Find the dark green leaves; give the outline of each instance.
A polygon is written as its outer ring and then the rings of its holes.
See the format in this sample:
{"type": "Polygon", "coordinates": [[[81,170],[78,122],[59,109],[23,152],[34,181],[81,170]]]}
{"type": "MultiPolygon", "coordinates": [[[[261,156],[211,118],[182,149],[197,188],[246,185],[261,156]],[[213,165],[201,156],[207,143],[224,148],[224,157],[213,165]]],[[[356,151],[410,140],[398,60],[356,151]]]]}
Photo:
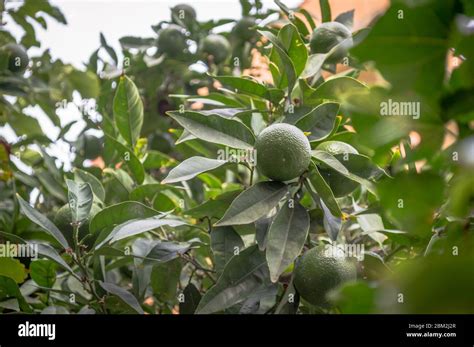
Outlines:
{"type": "Polygon", "coordinates": [[[252,223],[271,211],[288,192],[288,187],[280,182],[270,181],[268,182],[260,182],[244,191],[234,200],[225,214],[216,224],[216,226],[235,225],[252,223]]]}
{"type": "Polygon", "coordinates": [[[94,194],[100,201],[104,201],[105,199],[105,191],[103,187],[101,182],[95,176],[88,172],[80,169],[75,168],[77,169],[74,169],[74,178],[76,182],[84,182],[89,183],[90,186],[94,194]]]}
{"type": "Polygon", "coordinates": [[[47,260],[37,260],[32,262],[30,266],[30,274],[32,279],[40,286],[48,288],[51,288],[54,284],[56,280],[56,265],[54,262],[47,260]]]}
{"type": "Polygon", "coordinates": [[[430,223],[433,219],[436,208],[443,202],[444,186],[443,178],[433,173],[425,172],[420,174],[403,174],[396,176],[393,180],[387,179],[381,182],[377,186],[380,196],[381,205],[384,209],[387,216],[401,229],[414,234],[423,235],[427,235],[431,232],[430,223]]]}
{"type": "Polygon", "coordinates": [[[189,180],[204,172],[210,171],[223,165],[227,163],[226,161],[222,160],[209,159],[204,157],[200,157],[196,156],[187,159],[171,170],[167,177],[162,181],[162,184],[168,184],[183,181],[189,180]]]}
{"type": "Polygon", "coordinates": [[[211,234],[211,247],[214,257],[215,267],[218,272],[222,271],[222,270],[227,263],[234,255],[239,253],[244,247],[244,244],[239,234],[231,227],[218,227],[212,229],[211,234]]]}
{"type": "Polygon", "coordinates": [[[438,96],[442,90],[441,86],[445,73],[445,58],[448,50],[451,22],[453,15],[453,7],[454,1],[444,1],[428,0],[417,6],[412,6],[399,1],[392,5],[376,24],[367,37],[360,45],[351,50],[351,54],[363,61],[375,61],[376,66],[387,80],[391,83],[393,88],[406,92],[410,90],[430,96],[438,96]]]}
{"type": "Polygon", "coordinates": [[[230,119],[217,115],[206,115],[196,112],[187,111],[185,112],[169,112],[168,114],[193,135],[203,140],[210,142],[229,146],[234,148],[247,149],[251,149],[255,141],[255,138],[251,130],[244,124],[238,120],[230,119]]]}
{"type": "Polygon", "coordinates": [[[108,227],[112,227],[125,222],[128,220],[136,218],[145,218],[155,216],[160,213],[138,202],[129,201],[110,206],[105,208],[96,214],[90,223],[89,230],[91,234],[99,232],[108,227]]]}
{"type": "Polygon", "coordinates": [[[316,88],[309,97],[305,99],[305,103],[309,105],[316,105],[328,100],[338,101],[343,104],[353,97],[359,94],[363,94],[368,92],[367,86],[361,82],[351,77],[337,77],[327,80],[316,88]]]}
{"type": "Polygon", "coordinates": [[[279,277],[296,258],[300,253],[304,245],[309,229],[309,216],[305,208],[297,202],[291,200],[285,203],[278,212],[270,227],[268,234],[268,238],[266,246],[266,257],[270,272],[272,282],[277,282],[279,277]]]}
{"type": "Polygon", "coordinates": [[[194,314],[201,299],[201,295],[199,291],[194,284],[190,283],[186,286],[186,287],[183,292],[184,297],[179,306],[180,308],[180,314],[194,314]]]}
{"type": "Polygon", "coordinates": [[[339,104],[335,103],[327,102],[329,103],[324,103],[318,106],[310,112],[297,121],[295,125],[303,131],[306,132],[310,132],[309,138],[310,142],[323,140],[325,138],[331,133],[335,125],[336,118],[339,108],[339,104]]]}
{"type": "Polygon", "coordinates": [[[144,181],[145,173],[143,165],[132,150],[118,141],[112,137],[106,134],[106,137],[110,142],[115,150],[119,153],[121,159],[123,160],[130,170],[138,183],[140,184],[144,181]]]}
{"type": "Polygon", "coordinates": [[[77,183],[71,180],[65,180],[68,187],[68,199],[73,223],[81,223],[88,219],[91,209],[93,201],[93,194],[90,185],[87,183],[77,183]]]}
{"type": "MultiPolygon", "coordinates": [[[[314,190],[317,194],[325,203],[329,210],[334,216],[341,217],[342,215],[338,202],[337,202],[331,189],[324,179],[321,175],[316,165],[312,165],[311,173],[309,178],[310,184],[309,188],[310,194],[314,190]]],[[[316,196],[314,201],[318,202],[316,196]]]]}
{"type": "Polygon", "coordinates": [[[17,198],[20,205],[22,211],[31,221],[39,226],[45,230],[49,234],[57,240],[61,246],[65,249],[69,248],[69,245],[63,235],[59,230],[49,219],[33,208],[17,194],[17,198]]]}
{"type": "Polygon", "coordinates": [[[245,300],[253,294],[269,285],[268,268],[264,253],[259,251],[257,246],[251,246],[232,258],[226,266],[222,274],[219,278],[215,286],[210,289],[202,298],[196,311],[199,314],[207,314],[221,311],[245,300]]]}
{"type": "Polygon", "coordinates": [[[130,146],[134,147],[140,135],[141,128],[143,124],[143,105],[137,88],[133,82],[126,76],[121,76],[118,85],[114,100],[113,108],[116,126],[122,136],[130,146]]]}
{"type": "Polygon", "coordinates": [[[119,225],[115,227],[112,231],[96,248],[97,249],[101,247],[106,243],[111,243],[133,236],[164,226],[168,226],[175,227],[186,224],[182,221],[177,219],[169,218],[160,215],[152,217],[143,219],[133,219],[119,225]]]}

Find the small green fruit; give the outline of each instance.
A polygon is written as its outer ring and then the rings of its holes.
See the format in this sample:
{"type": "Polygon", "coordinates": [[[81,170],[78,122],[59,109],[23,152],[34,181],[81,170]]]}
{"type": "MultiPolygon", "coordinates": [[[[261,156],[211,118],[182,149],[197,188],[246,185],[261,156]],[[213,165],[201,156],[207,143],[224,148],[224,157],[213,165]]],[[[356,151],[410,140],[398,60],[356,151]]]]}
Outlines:
{"type": "Polygon", "coordinates": [[[182,28],[174,24],[172,24],[167,27],[161,30],[160,30],[158,39],[157,43],[159,52],[168,54],[171,57],[176,57],[184,53],[185,49],[188,47],[187,42],[187,38],[182,28]]]}
{"type": "Polygon", "coordinates": [[[233,29],[233,33],[239,38],[243,41],[249,41],[254,38],[256,37],[256,30],[251,28],[256,26],[256,22],[254,18],[252,17],[244,17],[236,23],[235,27],[233,29]]]}
{"type": "Polygon", "coordinates": [[[329,292],[345,282],[356,279],[356,268],[353,262],[342,256],[337,256],[337,254],[326,254],[325,248],[319,247],[315,247],[306,252],[297,264],[294,276],[294,284],[298,292],[304,300],[314,305],[324,307],[328,305],[328,301],[326,296],[329,292]]]}
{"type": "Polygon", "coordinates": [[[197,14],[196,13],[195,9],[191,6],[187,4],[178,4],[171,9],[172,15],[172,22],[176,24],[179,24],[177,20],[175,19],[179,19],[183,23],[187,25],[188,25],[196,21],[197,14]]]}
{"type": "Polygon", "coordinates": [[[301,175],[308,168],[311,158],[311,148],[308,139],[300,129],[292,125],[283,123],[278,123],[265,128],[258,136],[255,147],[257,154],[257,167],[260,172],[271,179],[278,181],[287,181],[295,178],[301,175]]]}
{"type": "Polygon", "coordinates": [[[225,37],[221,35],[217,35],[213,34],[208,36],[203,40],[202,45],[202,51],[208,56],[212,56],[213,60],[215,64],[219,64],[227,60],[231,53],[231,46],[229,42],[225,37]]]}

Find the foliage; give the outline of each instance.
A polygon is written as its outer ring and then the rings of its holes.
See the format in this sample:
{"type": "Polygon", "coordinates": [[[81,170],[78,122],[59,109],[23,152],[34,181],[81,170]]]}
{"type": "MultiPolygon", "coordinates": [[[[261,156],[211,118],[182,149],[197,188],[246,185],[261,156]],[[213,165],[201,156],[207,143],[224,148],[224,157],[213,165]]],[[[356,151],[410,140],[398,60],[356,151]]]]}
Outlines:
{"type": "MultiPolygon", "coordinates": [[[[407,312],[412,313],[472,312],[473,218],[474,208],[472,110],[473,33],[468,24],[469,7],[460,1],[395,1],[370,29],[362,29],[324,51],[310,50],[317,42],[315,19],[305,10],[292,10],[278,0],[279,12],[263,10],[261,1],[241,0],[242,17],[229,32],[222,28],[233,20],[200,22],[190,6],[178,6],[171,10],[170,20],[153,25],[156,37],[122,37],[122,52],[115,52],[102,34],[99,46],[82,70],[52,58],[47,50],[36,56],[28,54],[31,61],[25,73],[0,71],[0,125],[11,128],[18,137],[12,144],[0,139],[0,240],[37,250],[39,260],[0,258],[0,311],[45,312],[54,307],[73,313],[339,313],[407,312]],[[324,299],[329,304],[319,308],[300,297],[292,281],[304,253],[324,245],[357,253],[357,281],[340,282],[324,299]],[[254,149],[262,130],[276,123],[287,123],[301,130],[311,145],[310,164],[299,177],[283,182],[268,179],[258,169],[254,149]],[[71,145],[72,170],[48,153],[58,141],[71,145]],[[385,115],[381,109],[387,105],[422,105],[419,115],[385,115]],[[45,131],[27,109],[33,106],[46,115],[59,132],[56,137],[45,131]],[[64,105],[73,105],[83,112],[82,119],[66,125],[57,114],[64,105]],[[370,86],[358,79],[364,73],[378,72],[385,78],[385,82],[370,86]],[[268,63],[270,80],[256,74],[254,63],[260,57],[268,63]],[[463,63],[451,73],[447,73],[446,57],[451,50],[463,63]],[[69,226],[53,222],[60,208],[68,209],[69,226]],[[80,123],[85,125],[77,140],[68,137],[69,130],[80,123]],[[86,136],[103,133],[93,146],[86,136]],[[225,46],[230,55],[217,55],[225,46]]],[[[31,19],[46,28],[45,14],[66,25],[62,12],[45,1],[27,0],[20,6],[5,9],[3,14],[25,29],[19,43],[28,49],[38,45],[31,19]]],[[[340,23],[350,32],[354,11],[333,18],[328,1],[320,1],[323,21],[340,23]]],[[[0,45],[16,42],[9,31],[0,29],[0,45]]]]}

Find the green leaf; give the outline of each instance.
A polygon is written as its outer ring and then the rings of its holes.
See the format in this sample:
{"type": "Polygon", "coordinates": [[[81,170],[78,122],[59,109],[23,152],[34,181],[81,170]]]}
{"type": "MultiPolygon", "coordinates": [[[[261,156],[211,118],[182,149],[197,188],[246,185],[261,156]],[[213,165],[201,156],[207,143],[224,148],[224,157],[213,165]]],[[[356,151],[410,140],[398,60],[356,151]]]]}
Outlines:
{"type": "Polygon", "coordinates": [[[75,90],[76,90],[81,94],[82,98],[90,99],[99,97],[100,92],[100,83],[99,79],[95,73],[91,71],[87,71],[85,72],[77,70],[73,70],[67,77],[75,90]]]}
{"type": "Polygon", "coordinates": [[[295,67],[285,48],[284,44],[279,38],[269,31],[259,30],[257,31],[272,43],[274,49],[277,53],[285,72],[288,90],[288,94],[290,97],[296,83],[297,77],[295,67]]]}
{"type": "Polygon", "coordinates": [[[358,94],[368,93],[369,90],[367,86],[361,82],[351,77],[341,76],[343,77],[337,77],[327,80],[320,85],[316,89],[308,98],[304,98],[307,105],[317,105],[327,100],[331,100],[339,102],[344,105],[348,100],[351,97],[358,94]]]}
{"type": "Polygon", "coordinates": [[[119,153],[120,157],[126,164],[129,168],[136,180],[139,184],[143,183],[145,176],[145,171],[143,165],[137,157],[134,152],[124,145],[115,139],[105,133],[106,137],[110,142],[113,146],[115,150],[119,153]]]}
{"type": "Polygon", "coordinates": [[[413,6],[400,0],[393,4],[377,22],[367,37],[362,43],[351,50],[352,54],[362,61],[374,61],[377,68],[393,88],[404,92],[413,91],[434,98],[440,95],[445,74],[446,56],[449,45],[451,22],[454,15],[454,1],[444,1],[428,0],[417,6],[413,6]]]}
{"type": "Polygon", "coordinates": [[[393,179],[386,179],[380,182],[377,187],[380,197],[380,203],[388,219],[401,229],[415,235],[428,235],[431,231],[431,224],[435,212],[444,201],[444,182],[443,178],[431,172],[424,172],[419,174],[413,173],[396,175],[393,179]]]}
{"type": "Polygon", "coordinates": [[[268,234],[268,238],[266,246],[266,257],[270,272],[271,282],[277,282],[279,277],[296,258],[302,250],[308,234],[310,221],[306,209],[297,202],[291,201],[295,205],[290,207],[290,200],[281,207],[270,227],[268,234]]]}
{"type": "Polygon", "coordinates": [[[250,129],[244,124],[238,120],[225,118],[218,115],[204,115],[198,112],[187,111],[182,113],[178,112],[169,112],[168,114],[193,135],[203,140],[210,142],[229,146],[234,148],[247,149],[252,149],[255,141],[255,137],[250,129]]]}
{"type": "Polygon", "coordinates": [[[47,244],[35,243],[25,240],[21,238],[16,235],[0,231],[0,235],[2,235],[9,240],[14,242],[18,244],[25,244],[29,245],[32,253],[34,246],[37,250],[39,255],[41,255],[53,261],[65,269],[69,272],[73,274],[74,272],[70,267],[61,257],[54,248],[47,244]]]}
{"type": "Polygon", "coordinates": [[[336,241],[340,231],[341,231],[342,225],[342,219],[341,217],[337,217],[332,214],[325,204],[323,200],[320,200],[320,204],[323,211],[324,216],[323,220],[324,228],[328,234],[330,236],[331,240],[336,241]]]}
{"type": "Polygon", "coordinates": [[[350,29],[352,29],[353,25],[354,17],[354,10],[350,10],[339,14],[335,19],[335,20],[333,21],[338,22],[344,25],[350,29]]]}
{"type": "MultiPolygon", "coordinates": [[[[338,203],[334,196],[333,192],[329,186],[321,175],[316,165],[311,165],[311,171],[309,179],[311,185],[309,191],[313,193],[313,189],[324,202],[332,214],[337,217],[342,217],[342,213],[338,203]]],[[[315,202],[318,203],[318,198],[314,198],[315,202]]]]}
{"type": "Polygon", "coordinates": [[[286,51],[293,64],[295,71],[297,77],[302,73],[305,68],[306,62],[308,58],[308,50],[305,45],[298,31],[295,26],[291,24],[287,24],[282,28],[280,30],[278,36],[286,51]]]}
{"type": "Polygon", "coordinates": [[[74,168],[73,172],[75,181],[80,182],[85,182],[89,184],[94,194],[99,200],[103,202],[105,199],[105,192],[104,188],[101,183],[95,176],[88,172],[77,168],[74,168]]]}
{"type": "Polygon", "coordinates": [[[111,283],[107,283],[99,281],[99,283],[102,288],[109,293],[114,295],[118,297],[127,305],[135,311],[140,314],[144,314],[144,312],[136,298],[129,292],[126,290],[116,285],[111,283]]]}
{"type": "Polygon", "coordinates": [[[235,191],[226,192],[208,200],[201,204],[184,212],[186,215],[199,219],[204,217],[221,219],[232,202],[241,192],[240,190],[233,190],[235,191]]]}
{"type": "Polygon", "coordinates": [[[256,245],[248,248],[231,258],[217,282],[202,298],[196,311],[197,314],[207,314],[221,311],[245,300],[253,294],[270,284],[268,277],[268,268],[264,253],[259,251],[256,245]]]}
{"type": "Polygon", "coordinates": [[[320,7],[322,19],[322,22],[330,22],[332,17],[331,14],[331,10],[330,5],[328,0],[319,0],[320,7]]]}
{"type": "Polygon", "coordinates": [[[16,282],[12,279],[8,277],[2,276],[0,274],[0,301],[10,298],[16,298],[20,307],[21,311],[32,314],[33,310],[30,306],[26,301],[21,292],[16,282]]]}
{"type": "Polygon", "coordinates": [[[77,183],[71,180],[67,179],[66,183],[68,187],[68,199],[71,212],[72,223],[81,223],[89,218],[90,212],[92,207],[93,199],[93,194],[90,185],[87,183],[77,183]]]}
{"type": "Polygon", "coordinates": [[[267,182],[260,182],[249,188],[240,194],[232,203],[222,218],[214,225],[219,226],[246,224],[254,222],[271,211],[288,192],[288,187],[284,183],[273,181],[267,182]]]}
{"type": "Polygon", "coordinates": [[[299,302],[299,295],[295,288],[293,284],[293,277],[285,291],[282,297],[280,302],[275,311],[275,314],[296,314],[298,310],[299,302]]]}
{"type": "Polygon", "coordinates": [[[248,78],[229,76],[212,76],[224,85],[230,87],[234,91],[252,96],[256,96],[270,101],[276,104],[284,97],[284,93],[282,90],[269,88],[264,85],[253,80],[248,78]]]}
{"type": "MultiPolygon", "coordinates": [[[[313,150],[312,154],[314,158],[330,167],[347,178],[362,185],[373,194],[377,196],[376,188],[372,182],[367,179],[360,176],[349,171],[336,157],[332,155],[327,152],[318,150],[313,150]]],[[[347,153],[348,158],[357,158],[364,157],[356,154],[351,154],[347,153]]],[[[350,160],[346,161],[350,163],[350,160]]]]}
{"type": "Polygon", "coordinates": [[[327,54],[321,54],[317,53],[319,54],[313,54],[309,56],[306,63],[305,68],[301,74],[301,79],[306,79],[312,77],[318,73],[319,73],[327,57],[327,54]]]}
{"type": "Polygon", "coordinates": [[[179,314],[194,314],[198,306],[201,299],[201,295],[199,291],[193,283],[189,283],[184,290],[183,293],[184,296],[183,301],[180,301],[179,308],[179,314]]]}
{"type": "Polygon", "coordinates": [[[17,283],[23,283],[27,276],[27,272],[24,265],[17,259],[9,258],[11,257],[2,256],[0,259],[0,276],[4,276],[13,279],[17,283]]]}
{"type": "Polygon", "coordinates": [[[117,88],[113,103],[113,109],[116,126],[122,136],[132,148],[135,146],[136,142],[139,137],[143,123],[143,106],[139,92],[133,81],[126,76],[121,76],[117,88]]]}
{"type": "Polygon", "coordinates": [[[360,281],[355,281],[344,284],[333,292],[329,293],[328,296],[331,302],[335,304],[340,309],[343,314],[367,314],[374,313],[376,306],[376,288],[370,286],[368,283],[360,281]]]}
{"type": "Polygon", "coordinates": [[[37,260],[32,262],[30,266],[30,274],[32,279],[40,286],[48,288],[52,288],[56,280],[56,264],[49,260],[37,260]]]}
{"type": "Polygon", "coordinates": [[[167,176],[162,182],[162,184],[167,184],[190,180],[191,179],[204,172],[210,171],[219,167],[227,163],[227,161],[223,160],[210,159],[203,157],[196,156],[187,159],[171,170],[167,176]]]}
{"type": "Polygon", "coordinates": [[[155,216],[160,214],[157,210],[152,209],[141,203],[132,201],[126,201],[105,208],[98,212],[92,219],[89,226],[89,231],[92,235],[102,231],[106,228],[113,227],[135,218],[146,218],[155,216]]]}
{"type": "Polygon", "coordinates": [[[218,227],[212,229],[211,234],[211,249],[213,253],[216,271],[221,272],[224,268],[227,263],[235,254],[240,252],[244,248],[244,244],[239,234],[231,227],[218,227]]]}
{"type": "Polygon", "coordinates": [[[315,108],[310,112],[296,122],[295,126],[302,130],[304,132],[310,132],[308,138],[310,142],[323,140],[331,133],[335,125],[335,121],[339,110],[339,104],[337,103],[328,102],[320,105],[315,108]]]}
{"type": "Polygon", "coordinates": [[[56,239],[63,248],[66,249],[70,248],[69,244],[63,235],[59,230],[49,219],[33,208],[17,194],[17,198],[21,208],[21,210],[26,217],[36,224],[42,228],[55,239],[56,239]]]}
{"type": "Polygon", "coordinates": [[[167,185],[164,185],[160,183],[153,183],[149,184],[145,184],[137,187],[130,192],[130,200],[137,201],[141,202],[152,201],[156,195],[165,191],[170,191],[174,193],[179,194],[184,191],[184,188],[167,185]]]}
{"type": "Polygon", "coordinates": [[[129,220],[113,228],[113,230],[108,234],[106,238],[95,247],[96,250],[103,246],[103,245],[107,243],[111,243],[133,236],[164,226],[176,227],[187,224],[180,220],[176,219],[168,218],[162,215],[142,219],[135,219],[129,220]]]}

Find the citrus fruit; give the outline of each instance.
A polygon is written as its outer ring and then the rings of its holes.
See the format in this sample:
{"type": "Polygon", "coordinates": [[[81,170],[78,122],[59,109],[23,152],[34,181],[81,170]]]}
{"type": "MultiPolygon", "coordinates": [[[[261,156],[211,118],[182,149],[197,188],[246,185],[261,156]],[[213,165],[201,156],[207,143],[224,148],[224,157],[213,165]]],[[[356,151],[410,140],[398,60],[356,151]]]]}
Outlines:
{"type": "MultiPolygon", "coordinates": [[[[72,219],[72,215],[71,210],[69,204],[65,204],[57,211],[53,221],[54,223],[63,234],[67,240],[71,245],[73,242],[73,228],[71,224],[72,219]]],[[[83,221],[79,229],[79,239],[83,238],[88,234],[89,230],[89,222],[101,209],[98,204],[93,203],[89,216],[89,218],[85,221],[83,221]]]]}
{"type": "Polygon", "coordinates": [[[208,36],[203,40],[202,45],[202,51],[207,55],[212,57],[215,64],[219,64],[225,61],[230,55],[231,51],[231,47],[229,42],[224,36],[220,35],[213,34],[208,36]]]}
{"type": "Polygon", "coordinates": [[[103,148],[103,139],[90,134],[85,134],[79,138],[76,142],[76,147],[79,151],[79,155],[87,159],[94,159],[101,155],[103,148]]]}
{"type": "MultiPolygon", "coordinates": [[[[349,194],[355,190],[358,186],[358,183],[345,177],[345,176],[336,171],[325,164],[321,164],[319,167],[319,171],[332,190],[335,197],[341,197],[349,194]]],[[[358,154],[358,151],[350,145],[346,143],[338,141],[326,141],[317,146],[316,149],[330,153],[332,155],[342,163],[344,164],[348,163],[343,159],[348,159],[344,156],[348,154],[358,154]]]]}
{"type": "Polygon", "coordinates": [[[255,147],[257,154],[257,167],[260,172],[271,179],[279,181],[285,181],[293,179],[299,176],[308,168],[311,157],[311,149],[309,141],[302,131],[293,125],[282,123],[278,123],[265,128],[258,136],[255,147]]]}
{"type": "Polygon", "coordinates": [[[294,277],[294,284],[298,292],[305,301],[317,306],[327,306],[328,302],[326,296],[331,290],[336,288],[344,282],[356,279],[356,269],[354,263],[347,259],[346,257],[335,254],[326,254],[326,248],[320,247],[315,247],[306,252],[299,261],[296,266],[294,277]]]}
{"type": "Polygon", "coordinates": [[[26,69],[29,63],[29,59],[26,51],[23,46],[16,44],[11,43],[6,45],[1,48],[2,52],[2,55],[7,55],[8,63],[8,70],[14,73],[23,73],[26,69]]]}
{"type": "Polygon", "coordinates": [[[178,24],[176,20],[176,18],[177,18],[183,22],[184,24],[188,25],[195,21],[197,16],[195,9],[191,6],[186,4],[178,4],[171,9],[172,14],[173,14],[172,18],[172,22],[176,24],[178,24]]]}
{"type": "Polygon", "coordinates": [[[341,23],[335,22],[327,22],[320,25],[313,31],[310,42],[310,46],[312,54],[321,53],[327,53],[337,46],[338,47],[325,62],[336,63],[347,55],[347,51],[352,45],[352,35],[349,29],[341,23]]]}
{"type": "Polygon", "coordinates": [[[254,29],[250,29],[255,26],[256,26],[256,22],[254,18],[250,17],[243,17],[242,19],[238,21],[233,29],[233,33],[239,38],[244,41],[248,41],[255,37],[256,33],[254,29]]]}
{"type": "Polygon", "coordinates": [[[172,24],[167,27],[160,30],[158,39],[157,43],[158,45],[158,49],[160,53],[165,53],[172,57],[175,57],[183,53],[187,46],[187,38],[182,28],[174,24],[172,24]]]}

